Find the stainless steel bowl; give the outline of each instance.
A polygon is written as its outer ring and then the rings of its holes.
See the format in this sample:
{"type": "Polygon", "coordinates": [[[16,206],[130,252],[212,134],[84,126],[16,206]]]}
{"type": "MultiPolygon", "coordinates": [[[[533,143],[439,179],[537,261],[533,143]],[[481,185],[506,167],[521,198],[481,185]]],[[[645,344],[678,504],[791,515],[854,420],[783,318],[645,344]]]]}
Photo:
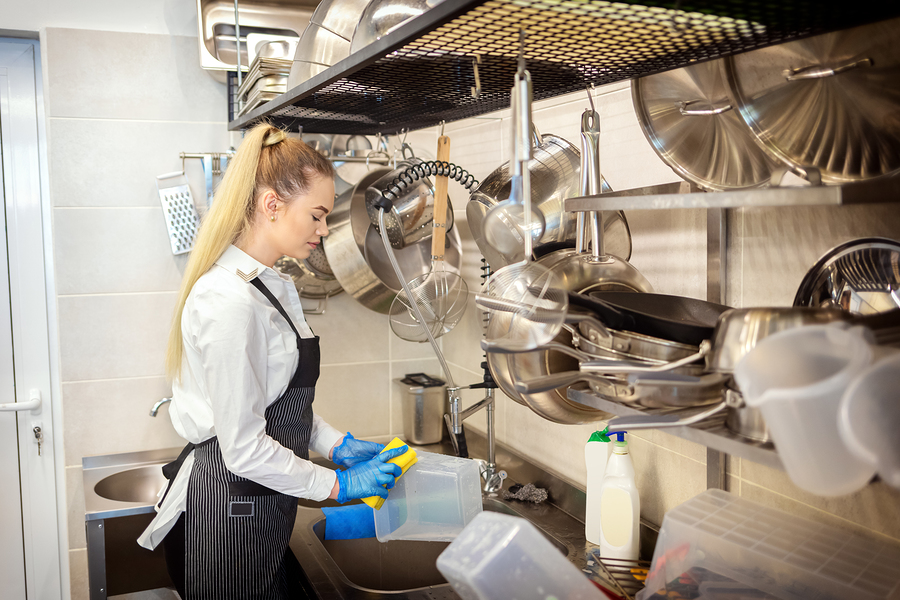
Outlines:
{"type": "Polygon", "coordinates": [[[359,23],[362,14],[370,0],[321,0],[309,21],[335,33],[348,40],[352,40],[356,28],[359,23]]]}
{"type": "Polygon", "coordinates": [[[353,34],[351,52],[356,52],[389,33],[407,21],[420,15],[443,1],[441,0],[371,0],[363,11],[353,34]]]}
{"type": "Polygon", "coordinates": [[[825,324],[850,319],[851,314],[837,309],[792,307],[775,307],[771,308],[752,308],[732,309],[720,315],[715,328],[711,350],[706,359],[707,370],[719,373],[732,373],[736,364],[745,355],[761,340],[772,334],[801,326],[825,324]]]}

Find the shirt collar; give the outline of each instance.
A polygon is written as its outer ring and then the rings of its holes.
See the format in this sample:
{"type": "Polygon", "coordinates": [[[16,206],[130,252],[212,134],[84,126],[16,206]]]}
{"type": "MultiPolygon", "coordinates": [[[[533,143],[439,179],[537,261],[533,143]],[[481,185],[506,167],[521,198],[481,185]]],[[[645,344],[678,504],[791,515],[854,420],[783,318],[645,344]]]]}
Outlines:
{"type": "Polygon", "coordinates": [[[230,245],[215,263],[227,271],[235,274],[247,282],[248,282],[264,272],[268,267],[256,260],[234,245],[230,245]]]}

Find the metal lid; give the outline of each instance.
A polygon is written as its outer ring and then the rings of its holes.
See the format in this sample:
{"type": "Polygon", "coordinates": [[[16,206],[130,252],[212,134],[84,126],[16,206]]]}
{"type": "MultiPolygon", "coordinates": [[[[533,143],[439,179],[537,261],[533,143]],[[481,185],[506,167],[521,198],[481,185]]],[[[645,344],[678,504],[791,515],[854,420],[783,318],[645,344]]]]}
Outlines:
{"type": "Polygon", "coordinates": [[[802,175],[808,166],[818,169],[825,182],[850,182],[900,171],[900,111],[897,100],[900,89],[900,46],[895,42],[900,19],[894,19],[778,45],[730,57],[726,66],[728,81],[741,115],[767,150],[802,175]]]}
{"type": "Polygon", "coordinates": [[[725,78],[723,60],[716,60],[632,80],[633,104],[644,133],[651,145],[664,162],[683,178],[707,190],[716,191],[758,187],[766,185],[776,164],[756,142],[752,133],[734,109],[725,78]]]}

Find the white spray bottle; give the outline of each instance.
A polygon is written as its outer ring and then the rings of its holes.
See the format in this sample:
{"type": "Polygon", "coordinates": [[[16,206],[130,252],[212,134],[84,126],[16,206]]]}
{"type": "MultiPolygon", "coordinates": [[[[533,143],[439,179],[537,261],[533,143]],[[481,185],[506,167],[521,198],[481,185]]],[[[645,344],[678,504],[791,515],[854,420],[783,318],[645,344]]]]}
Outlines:
{"type": "Polygon", "coordinates": [[[604,475],[600,496],[600,555],[604,558],[614,558],[632,560],[637,560],[639,556],[640,499],[635,481],[635,471],[628,450],[628,444],[625,440],[625,432],[613,433],[617,438],[604,475]]]}
{"type": "Polygon", "coordinates": [[[613,441],[607,435],[607,429],[601,431],[594,431],[585,446],[585,460],[587,473],[586,485],[585,537],[588,542],[599,545],[601,524],[600,509],[601,488],[613,441]]]}

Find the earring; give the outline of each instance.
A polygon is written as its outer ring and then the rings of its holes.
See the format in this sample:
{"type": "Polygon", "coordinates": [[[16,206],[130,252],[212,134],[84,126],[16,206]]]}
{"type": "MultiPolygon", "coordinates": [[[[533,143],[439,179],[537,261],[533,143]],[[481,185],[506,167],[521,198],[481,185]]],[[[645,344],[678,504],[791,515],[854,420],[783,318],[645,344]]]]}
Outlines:
{"type": "Polygon", "coordinates": [[[274,222],[276,220],[276,216],[274,215],[275,214],[271,215],[270,220],[274,222]]]}

